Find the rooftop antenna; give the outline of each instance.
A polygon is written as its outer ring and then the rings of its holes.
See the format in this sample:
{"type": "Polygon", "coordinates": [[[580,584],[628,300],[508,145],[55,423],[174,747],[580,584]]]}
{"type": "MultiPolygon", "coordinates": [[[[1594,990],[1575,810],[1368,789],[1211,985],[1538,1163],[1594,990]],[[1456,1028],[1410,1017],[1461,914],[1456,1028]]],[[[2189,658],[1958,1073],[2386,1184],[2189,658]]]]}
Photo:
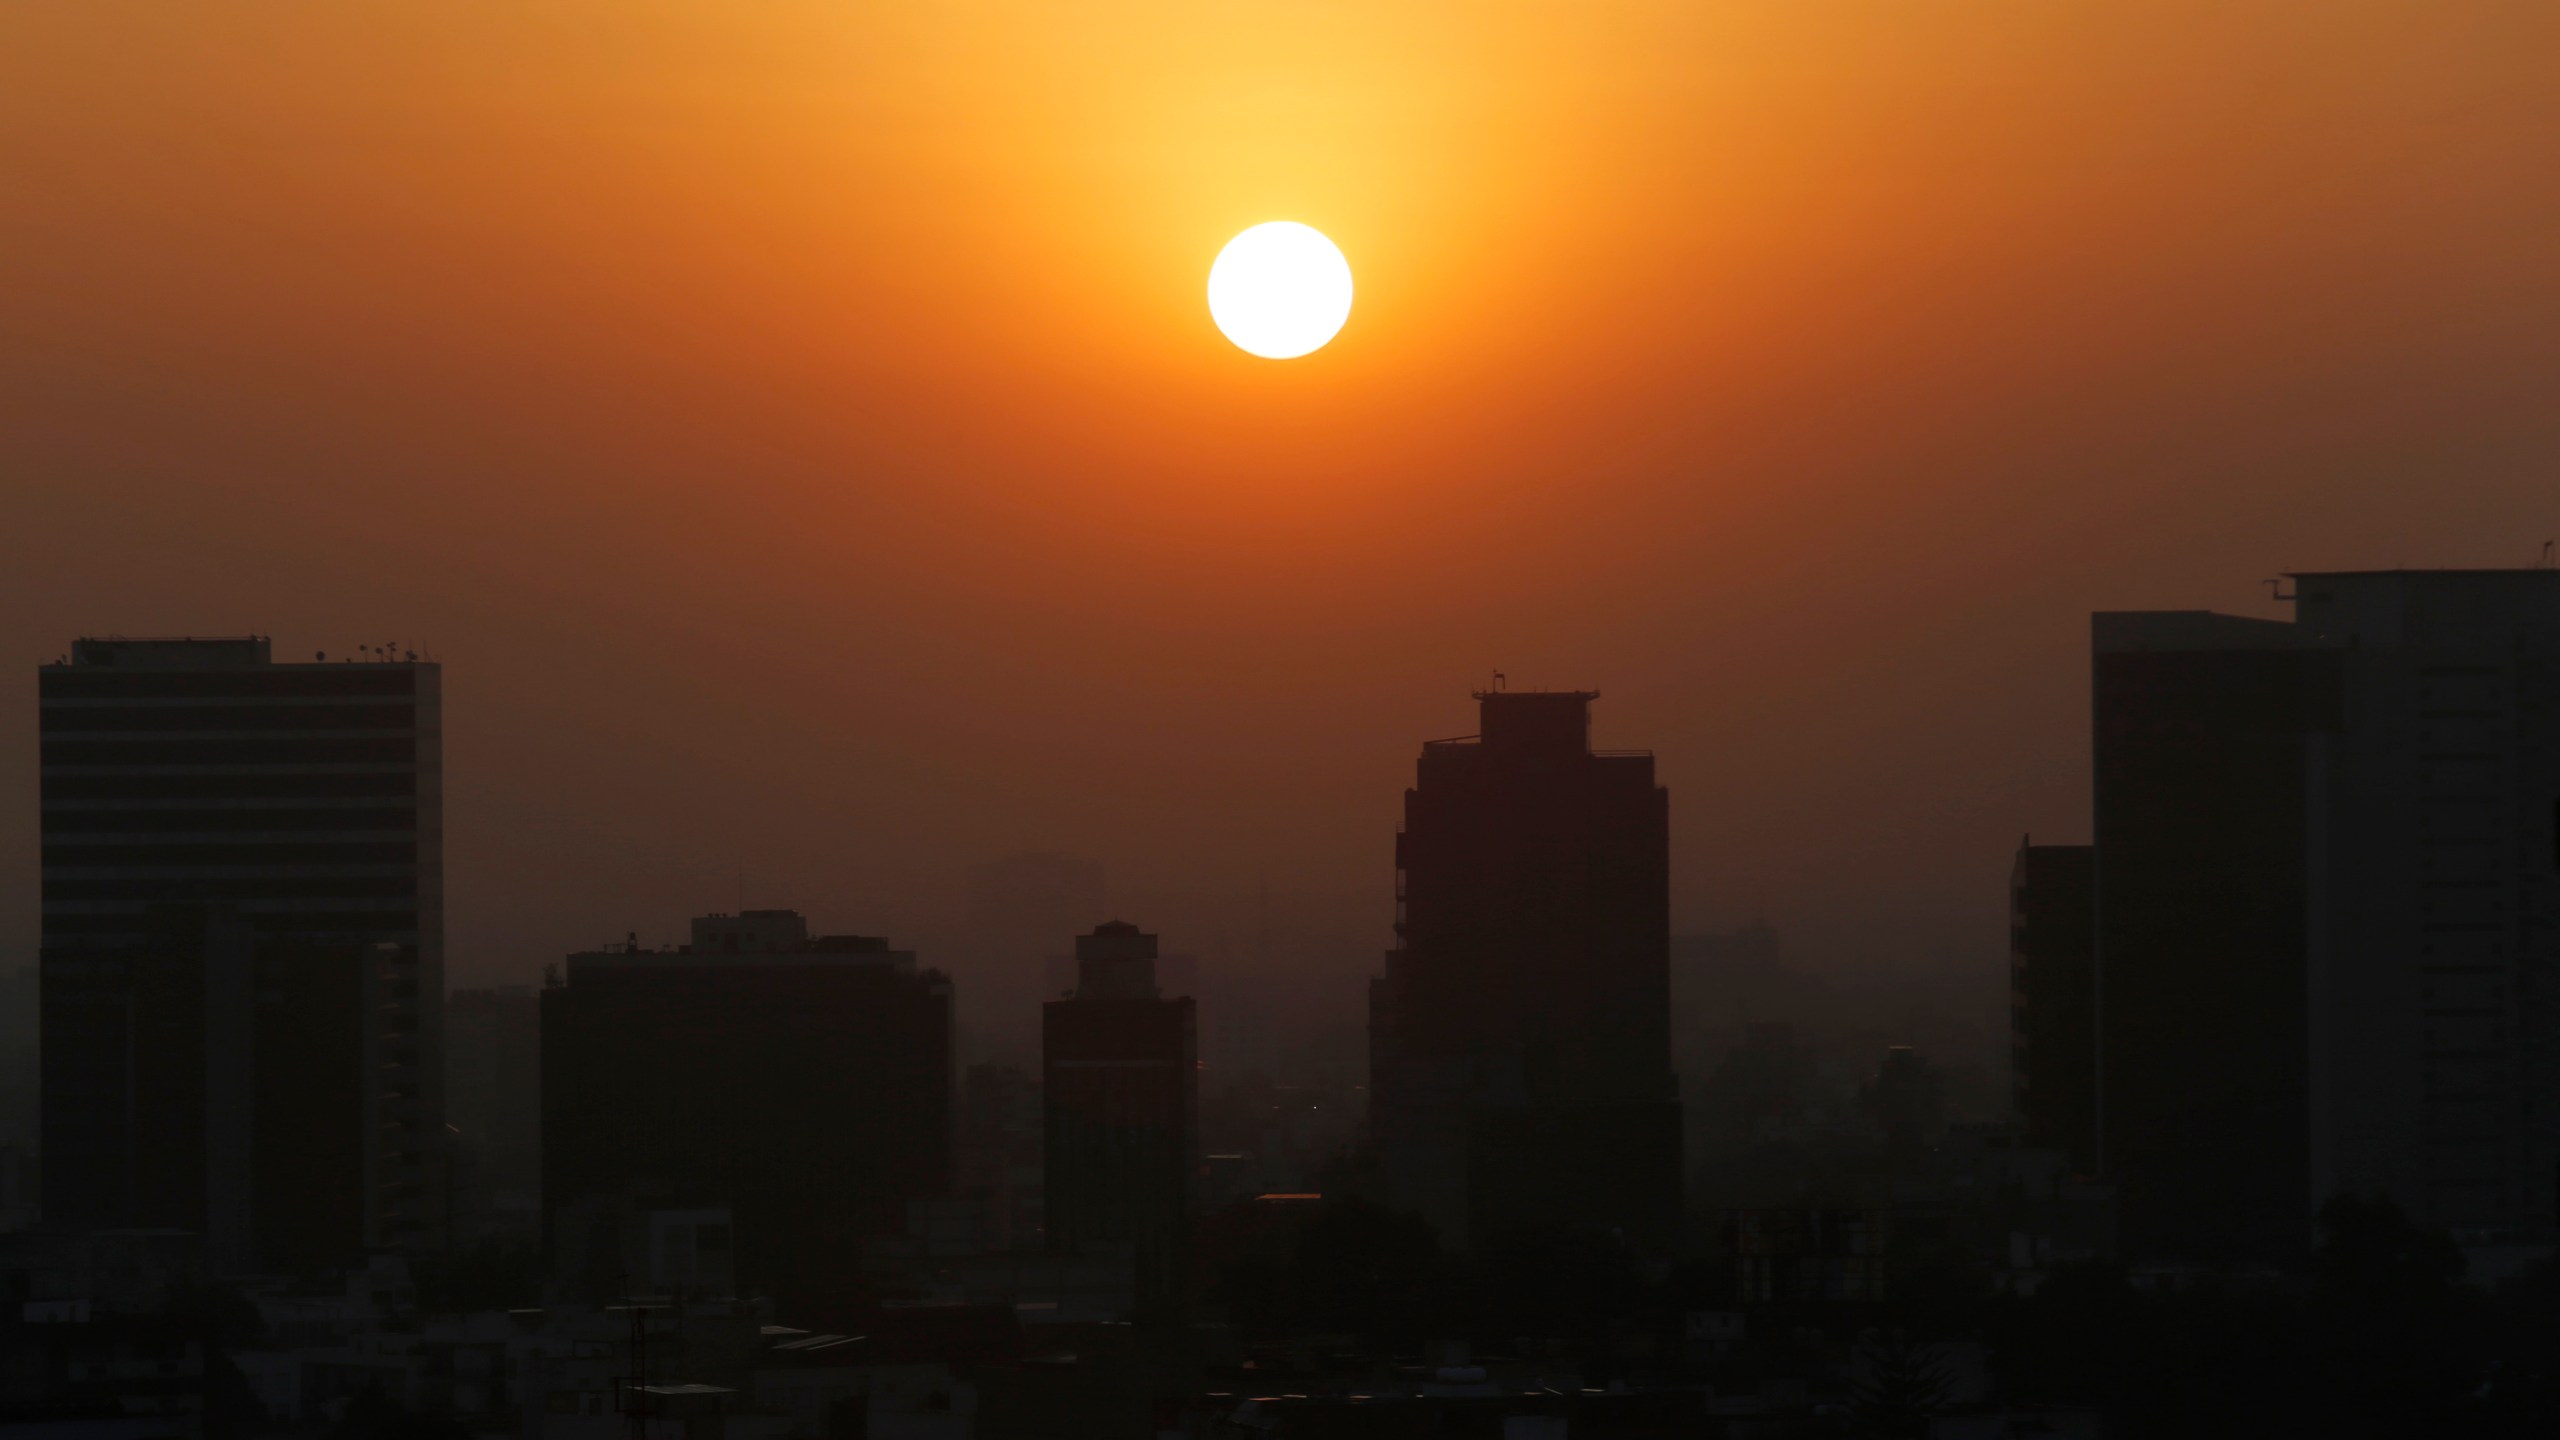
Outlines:
{"type": "Polygon", "coordinates": [[[2553,568],[2555,563],[2555,546],[2560,546],[2560,541],[2546,539],[2542,544],[2534,569],[2545,570],[2553,568]]]}

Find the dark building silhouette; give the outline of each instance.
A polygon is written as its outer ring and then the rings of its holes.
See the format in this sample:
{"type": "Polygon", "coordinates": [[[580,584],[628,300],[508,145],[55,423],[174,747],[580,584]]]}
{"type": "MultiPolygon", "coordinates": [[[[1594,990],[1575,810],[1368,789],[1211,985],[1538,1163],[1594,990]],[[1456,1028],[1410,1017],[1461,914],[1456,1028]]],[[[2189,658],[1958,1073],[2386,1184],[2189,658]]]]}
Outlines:
{"type": "Polygon", "coordinates": [[[301,1268],[350,1260],[366,1249],[436,1241],[441,1197],[442,836],[440,667],[378,650],[362,663],[273,664],[266,639],[79,640],[67,661],[40,669],[44,1213],[70,1229],[171,1226],[204,1232],[217,1265],[301,1268]]]}
{"type": "Polygon", "coordinates": [[[31,1153],[38,1140],[38,1019],[40,1011],[39,970],[34,964],[0,965],[0,1145],[31,1153]]]}
{"type": "Polygon", "coordinates": [[[2308,1153],[2308,963],[2304,899],[2307,734],[2337,723],[2336,656],[2301,648],[2292,625],[2200,613],[2095,616],[2094,813],[2099,882],[2101,1168],[2121,1189],[2125,1243],[2136,1256],[2223,1261],[2288,1254],[2308,1243],[2313,1198],[2308,1153]]]}
{"type": "Polygon", "coordinates": [[[555,1257],[583,1257],[583,1271],[563,1278],[605,1296],[648,1267],[617,1240],[635,1211],[729,1211],[735,1222],[735,1283],[771,1292],[803,1317],[839,1313],[856,1298],[864,1240],[905,1233],[910,1202],[944,1196],[950,1183],[953,1118],[952,985],[875,937],[811,935],[795,911],[765,910],[695,919],[692,945],[675,950],[616,949],[568,956],[563,977],[541,994],[542,1201],[546,1235],[555,1257]]]}
{"type": "Polygon", "coordinates": [[[957,1148],[955,1193],[980,1207],[987,1248],[997,1252],[1036,1251],[1045,1248],[1045,1123],[1041,1081],[1013,1067],[982,1062],[968,1067],[962,1081],[957,1148]]]}
{"type": "Polygon", "coordinates": [[[1139,1318],[1161,1320],[1184,1293],[1193,1173],[1197,1163],[1198,1063],[1194,1000],[1161,995],[1156,979],[1157,937],[1115,920],[1075,940],[1079,980],[1072,997],[1043,1004],[1046,1234],[1051,1249],[1072,1253],[1098,1245],[1130,1247],[1139,1318]]]}
{"type": "Polygon", "coordinates": [[[2125,1245],[2137,1256],[2215,1260],[2283,1257],[2310,1243],[2317,1206],[2338,1193],[2388,1196],[2422,1225],[2451,1230],[2476,1256],[2560,1237],[2560,1106],[2560,852],[2560,571],[2375,571],[2297,575],[2293,624],[2187,612],[2095,616],[2095,832],[2101,1166],[2122,1192],[2125,1245]]]}
{"type": "Polygon", "coordinates": [[[528,985],[453,990],[446,1004],[446,1105],[453,1151],[453,1226],[460,1241],[514,1232],[530,1235],[537,1228],[540,1179],[540,1007],[537,993],[528,985]]]}
{"type": "Polygon", "coordinates": [[[2095,1173],[2097,1161],[2097,1092],[2094,847],[2034,845],[2022,839],[2010,876],[2011,1052],[2012,1099],[2028,1146],[2064,1151],[2080,1174],[2095,1173]]]}
{"type": "Polygon", "coordinates": [[[1906,1164],[1917,1160],[1945,1131],[1944,1076],[1911,1045],[1889,1045],[1873,1076],[1861,1087],[1859,1102],[1891,1157],[1906,1164]]]}
{"type": "Polygon", "coordinates": [[[260,934],[228,907],[170,904],[153,907],[113,953],[66,978],[48,1013],[48,1039],[66,1053],[51,1072],[122,1096],[129,1108],[86,1139],[114,1168],[85,1177],[101,1191],[85,1228],[184,1230],[202,1236],[215,1273],[303,1272],[349,1265],[384,1243],[382,1189],[376,1179],[388,1155],[379,1133],[402,1106],[385,1081],[402,1072],[394,1051],[414,1041],[381,1019],[408,1010],[409,969],[398,947],[260,934]]]}
{"type": "Polygon", "coordinates": [[[1512,693],[1480,693],[1480,734],[1425,744],[1396,846],[1399,938],[1371,992],[1371,1136],[1391,1198],[1426,1214],[1452,1243],[1465,1244],[1511,1229],[1579,1226],[1621,1231],[1637,1243],[1667,1249],[1680,1223],[1681,1117],[1669,1052],[1667,792],[1656,783],[1651,753],[1590,749],[1588,692],[1512,693]]]}

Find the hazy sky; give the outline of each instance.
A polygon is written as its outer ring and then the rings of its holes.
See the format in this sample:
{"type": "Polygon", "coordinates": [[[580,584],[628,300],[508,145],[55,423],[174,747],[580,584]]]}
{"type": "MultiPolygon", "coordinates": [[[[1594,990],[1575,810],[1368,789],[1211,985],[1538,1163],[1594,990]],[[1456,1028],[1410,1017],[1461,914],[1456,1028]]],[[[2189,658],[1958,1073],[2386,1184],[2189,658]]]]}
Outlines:
{"type": "Polygon", "coordinates": [[[1122,910],[1195,946],[1232,932],[1259,883],[1358,958],[1387,942],[1390,837],[1419,740],[1472,730],[1471,685],[1596,685],[1601,744],[1656,747],[1673,800],[1680,923],[1769,917],[1829,961],[1998,960],[2009,847],[2086,833],[2086,612],[2098,607],[2269,609],[2260,580],[2282,568],[2528,563],[2560,514],[2560,5],[1981,0],[1110,4],[617,0],[187,4],[0,4],[0,813],[0,945],[31,954],[36,915],[34,669],[81,633],[269,632],[287,657],[397,638],[446,663],[451,932],[457,979],[523,976],[562,949],[744,900],[927,940],[948,922],[961,865],[1028,845],[1101,858],[1122,910]],[[1340,242],[1360,287],[1348,329],[1307,360],[1256,361],[1216,335],[1201,290],[1222,241],[1271,218],[1304,220],[1340,242]]]}

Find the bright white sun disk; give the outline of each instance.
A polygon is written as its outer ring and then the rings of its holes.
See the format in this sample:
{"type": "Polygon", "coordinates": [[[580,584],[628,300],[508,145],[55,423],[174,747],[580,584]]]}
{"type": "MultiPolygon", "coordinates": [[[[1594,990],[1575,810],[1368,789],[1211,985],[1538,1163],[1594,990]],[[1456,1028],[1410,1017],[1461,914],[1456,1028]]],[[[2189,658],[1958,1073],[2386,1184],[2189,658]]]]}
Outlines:
{"type": "Polygon", "coordinates": [[[1263,358],[1288,359],[1306,355],[1328,343],[1347,322],[1353,295],[1352,273],[1342,252],[1321,232],[1297,222],[1276,221],[1252,226],[1229,241],[1214,262],[1208,278],[1208,302],[1216,326],[1238,347],[1263,358]]]}

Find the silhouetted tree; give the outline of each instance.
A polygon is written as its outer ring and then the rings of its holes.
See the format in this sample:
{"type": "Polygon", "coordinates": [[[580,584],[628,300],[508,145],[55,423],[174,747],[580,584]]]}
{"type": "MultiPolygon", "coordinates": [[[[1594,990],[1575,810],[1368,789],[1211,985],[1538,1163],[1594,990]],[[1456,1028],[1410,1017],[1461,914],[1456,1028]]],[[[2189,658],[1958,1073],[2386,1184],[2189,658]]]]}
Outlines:
{"type": "Polygon", "coordinates": [[[1479,1337],[1503,1344],[1522,1337],[1583,1342],[1586,1346],[1605,1338],[1614,1327],[1650,1311],[1648,1288],[1632,1250],[1617,1235],[1582,1229],[1543,1229],[1495,1236],[1479,1247],[1474,1266],[1469,1331],[1479,1337]]]}
{"type": "Polygon", "coordinates": [[[2444,1420],[2482,1379],[2477,1349],[2480,1296],[2456,1286],[2465,1265],[2460,1250],[2447,1235],[2420,1229],[2388,1198],[2338,1195],[2320,1213],[2321,1242],[2314,1255],[2316,1372],[2305,1380],[2319,1398],[2333,1402],[2341,1426],[2392,1428],[2444,1420]]]}
{"type": "Polygon", "coordinates": [[[1248,1332],[1265,1335],[1313,1332],[1352,1334],[1398,1348],[1416,1345],[1447,1322],[1453,1277],[1432,1228],[1418,1215],[1354,1198],[1324,1201],[1304,1222],[1275,1233],[1253,1253],[1228,1267],[1210,1292],[1248,1332]]]}
{"type": "Polygon", "coordinates": [[[1858,1434],[1892,1440],[1915,1440],[1928,1435],[1932,1418],[1948,1406],[1953,1385],[1942,1355],[1934,1345],[1917,1343],[1904,1333],[1869,1330],[1860,1337],[1854,1360],[1856,1379],[1851,1392],[1852,1419],[1858,1434]]]}
{"type": "Polygon", "coordinates": [[[377,1381],[350,1397],[340,1417],[327,1431],[328,1440],[464,1440],[469,1431],[458,1420],[422,1416],[389,1397],[377,1381]]]}
{"type": "Polygon", "coordinates": [[[2341,1194],[2331,1199],[2320,1211],[2321,1242],[2315,1254],[2315,1270],[2324,1298],[2339,1303],[2393,1306],[2439,1300],[2462,1275],[2465,1263],[2459,1247],[2445,1233],[2420,1230],[2391,1199],[2341,1194]]]}
{"type": "Polygon", "coordinates": [[[491,1236],[464,1250],[448,1254],[421,1256],[411,1262],[411,1273],[420,1310],[448,1314],[527,1307],[541,1302],[542,1265],[539,1249],[529,1243],[508,1243],[491,1236]]]}

